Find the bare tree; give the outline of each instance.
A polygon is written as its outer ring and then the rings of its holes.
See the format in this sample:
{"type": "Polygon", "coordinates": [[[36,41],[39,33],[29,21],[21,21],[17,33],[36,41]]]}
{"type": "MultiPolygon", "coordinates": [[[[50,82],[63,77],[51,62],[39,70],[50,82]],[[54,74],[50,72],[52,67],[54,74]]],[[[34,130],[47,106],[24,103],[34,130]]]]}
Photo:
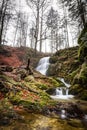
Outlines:
{"type": "Polygon", "coordinates": [[[0,3],[0,44],[2,44],[2,40],[4,43],[6,35],[8,29],[9,23],[13,17],[12,13],[13,13],[14,6],[14,2],[11,1],[13,0],[1,0],[0,3]]]}
{"type": "Polygon", "coordinates": [[[35,42],[35,48],[34,46],[35,50],[35,54],[36,54],[37,46],[38,41],[40,41],[40,51],[41,51],[42,41],[42,35],[43,31],[41,30],[43,30],[42,25],[43,27],[43,12],[46,7],[47,2],[48,4],[47,0],[26,0],[28,5],[32,10],[35,17],[35,36],[34,34],[35,42]],[[40,17],[40,10],[42,12],[40,17]],[[40,19],[41,17],[41,21],[40,19]],[[39,35],[40,33],[40,36],[39,35]],[[39,39],[40,37],[40,40],[39,39]]]}
{"type": "Polygon", "coordinates": [[[14,41],[14,45],[19,46],[26,46],[26,42],[28,29],[28,18],[27,14],[20,12],[22,11],[17,12],[16,10],[16,16],[15,20],[16,18],[15,24],[16,22],[15,29],[14,41]],[[17,43],[16,44],[16,42],[17,42],[17,43]]]}
{"type": "Polygon", "coordinates": [[[6,14],[9,1],[10,0],[5,1],[7,0],[3,0],[1,1],[0,12],[0,45],[2,42],[2,38],[4,26],[6,14]]]}
{"type": "Polygon", "coordinates": [[[32,27],[30,29],[30,33],[29,34],[31,42],[30,47],[33,48],[34,48],[35,38],[34,39],[35,33],[35,29],[32,24],[32,27]]]}

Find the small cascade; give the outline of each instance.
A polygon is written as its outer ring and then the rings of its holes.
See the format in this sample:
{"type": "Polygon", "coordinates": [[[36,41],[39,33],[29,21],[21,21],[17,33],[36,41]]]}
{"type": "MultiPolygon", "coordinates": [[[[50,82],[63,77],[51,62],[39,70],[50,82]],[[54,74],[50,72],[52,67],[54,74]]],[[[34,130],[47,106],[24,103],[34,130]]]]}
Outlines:
{"type": "Polygon", "coordinates": [[[55,95],[51,96],[51,98],[56,99],[66,99],[64,100],[69,99],[70,99],[74,97],[74,96],[69,94],[69,90],[70,84],[67,84],[64,80],[63,78],[59,78],[65,85],[67,87],[64,87],[56,88],[55,92],[56,90],[55,94],[56,93],[55,95]]]}
{"type": "Polygon", "coordinates": [[[66,88],[66,95],[68,95],[69,91],[70,90],[66,88]]]}
{"type": "Polygon", "coordinates": [[[63,95],[62,88],[57,88],[56,91],[56,95],[63,95]]]}
{"type": "MultiPolygon", "coordinates": [[[[56,88],[55,92],[56,91],[55,93],[57,94],[51,96],[51,98],[56,99],[69,99],[75,97],[73,95],[69,95],[68,91],[69,93],[69,90],[70,84],[66,83],[63,78],[58,78],[60,81],[64,83],[66,87],[64,87],[56,88]]],[[[37,71],[44,75],[46,75],[49,65],[50,65],[49,60],[50,57],[43,57],[45,58],[41,58],[39,62],[37,67],[36,68],[37,71]]]]}
{"type": "Polygon", "coordinates": [[[37,71],[44,75],[46,75],[46,73],[48,69],[50,63],[49,62],[49,58],[51,57],[43,57],[45,58],[41,58],[39,62],[37,67],[36,68],[37,71]]]}
{"type": "Polygon", "coordinates": [[[64,81],[64,78],[58,78],[60,81],[64,83],[67,88],[71,87],[70,86],[70,84],[69,84],[64,81]]]}
{"type": "Polygon", "coordinates": [[[61,119],[66,119],[67,118],[66,113],[67,112],[63,109],[62,111],[61,109],[61,119]]]}

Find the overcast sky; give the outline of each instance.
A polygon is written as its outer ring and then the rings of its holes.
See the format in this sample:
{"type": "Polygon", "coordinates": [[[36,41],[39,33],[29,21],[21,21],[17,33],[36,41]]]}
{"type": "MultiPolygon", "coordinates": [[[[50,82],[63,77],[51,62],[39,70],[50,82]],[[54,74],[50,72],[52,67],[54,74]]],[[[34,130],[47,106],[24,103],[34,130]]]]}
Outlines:
{"type": "MultiPolygon", "coordinates": [[[[29,25],[30,23],[29,27],[30,25],[31,27],[31,21],[35,18],[31,17],[34,15],[32,15],[32,11],[28,6],[26,3],[26,0],[16,0],[17,5],[16,6],[16,7],[18,11],[20,7],[20,11],[21,10],[26,13],[27,13],[29,17],[29,22],[30,20],[29,25]]],[[[61,11],[58,7],[58,0],[49,0],[51,1],[51,5],[49,6],[53,6],[53,7],[56,11],[57,9],[59,13],[62,14],[62,9],[61,11]]],[[[9,35],[11,36],[11,33],[13,33],[14,36],[14,31],[15,31],[12,26],[10,31],[12,31],[7,34],[9,34],[8,36],[9,42],[10,45],[12,42],[12,37],[11,37],[9,37],[9,35]]],[[[69,33],[69,40],[71,44],[72,47],[71,38],[70,32],[69,33]]],[[[48,48],[50,48],[49,45],[49,41],[48,40],[44,42],[48,42],[45,44],[48,44],[48,48]]],[[[28,38],[27,40],[27,44],[30,42],[28,38]]],[[[43,51],[45,51],[45,46],[43,46],[43,51]]],[[[70,30],[68,27],[68,31],[71,31],[70,30]]],[[[49,49],[48,51],[50,51],[49,49]]]]}

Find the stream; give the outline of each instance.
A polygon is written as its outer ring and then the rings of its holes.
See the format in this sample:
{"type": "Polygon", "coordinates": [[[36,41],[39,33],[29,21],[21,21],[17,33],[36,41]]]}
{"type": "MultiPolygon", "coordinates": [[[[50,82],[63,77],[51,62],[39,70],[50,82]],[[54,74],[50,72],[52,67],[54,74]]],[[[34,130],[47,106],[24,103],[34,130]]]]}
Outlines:
{"type": "MultiPolygon", "coordinates": [[[[86,130],[80,120],[76,119],[63,120],[61,119],[57,116],[54,118],[55,117],[44,116],[44,115],[29,113],[31,114],[27,113],[22,113],[22,117],[23,119],[18,121],[14,121],[10,126],[0,126],[0,130],[78,130],[76,129],[81,130],[86,130]]],[[[62,117],[64,117],[63,114],[62,117]]]]}
{"type": "MultiPolygon", "coordinates": [[[[69,94],[69,90],[70,84],[66,83],[63,78],[58,78],[65,86],[66,87],[62,87],[58,88],[60,87],[56,88],[55,92],[56,90],[55,95],[54,95],[49,96],[53,99],[62,99],[60,100],[64,99],[67,100],[73,98],[74,96],[69,94]]],[[[46,75],[46,73],[50,64],[49,62],[49,58],[51,57],[43,57],[45,58],[41,58],[36,69],[36,70],[40,72],[41,74],[46,75]]]]}
{"type": "MultiPolygon", "coordinates": [[[[58,79],[66,86],[64,87],[60,87],[59,89],[59,87],[55,89],[55,95],[50,95],[50,96],[53,100],[57,100],[64,103],[62,103],[63,105],[63,107],[61,107],[60,116],[61,119],[65,119],[66,120],[67,119],[67,115],[69,115],[68,111],[65,111],[69,108],[66,108],[66,110],[62,108],[65,108],[64,105],[70,107],[68,105],[73,103],[77,103],[75,99],[74,100],[74,95],[69,94],[69,92],[70,84],[66,83],[64,80],[64,78],[62,78],[58,77],[58,79]],[[69,104],[67,105],[65,104],[69,104]]],[[[46,73],[48,69],[50,64],[49,61],[50,57],[43,57],[45,58],[41,58],[36,69],[36,70],[40,72],[41,74],[45,75],[48,73],[46,73]]],[[[82,119],[78,121],[83,121],[86,125],[87,121],[87,114],[85,113],[84,112],[82,119]]],[[[61,129],[68,130],[68,128],[69,127],[68,124],[66,125],[67,127],[63,126],[63,128],[57,128],[57,130],[63,130],[61,129]]],[[[74,107],[72,110],[71,114],[72,112],[74,116],[75,115],[77,115],[75,114],[79,115],[79,111],[80,112],[78,108],[77,112],[78,110],[77,114],[75,111],[74,113],[74,107]]],[[[70,129],[69,130],[73,130],[76,128],[71,129],[73,128],[69,128],[70,129]]],[[[78,119],[76,119],[76,118],[72,120],[74,121],[78,119]]],[[[79,125],[81,125],[81,122],[79,122],[79,125]]],[[[87,128],[87,125],[84,126],[87,128]]],[[[75,104],[76,106],[77,108],[77,104],[75,104]]],[[[84,128],[80,128],[81,130],[84,128]]],[[[74,122],[73,125],[75,125],[74,122]]],[[[73,108],[73,104],[72,106],[73,108]]],[[[54,130],[56,130],[55,128],[54,130]]],[[[62,122],[63,124],[63,121],[62,122]]]]}
{"type": "MultiPolygon", "coordinates": [[[[68,90],[70,86],[70,84],[68,84],[63,80],[65,79],[61,78],[59,79],[67,86],[64,88],[58,88],[56,89],[56,93],[55,95],[51,95],[51,98],[54,100],[58,100],[58,109],[56,106],[56,108],[51,110],[51,108],[46,111],[45,109],[46,114],[41,114],[27,113],[26,111],[19,113],[21,115],[21,119],[19,120],[15,120],[10,124],[12,125],[6,126],[0,126],[0,130],[87,130],[87,113],[86,113],[82,115],[81,116],[82,112],[81,114],[78,108],[77,110],[77,107],[76,102],[73,95],[69,95],[68,92],[68,90]],[[57,110],[60,109],[60,111],[57,110]],[[80,114],[80,118],[79,116],[80,114]],[[64,93],[66,94],[63,94],[64,93]]],[[[46,75],[46,72],[49,66],[49,57],[45,57],[47,58],[42,58],[39,63],[36,69],[38,71],[44,75],[46,75]]],[[[84,104],[85,107],[86,106],[84,101],[83,103],[82,101],[82,108],[84,104]]],[[[79,100],[78,102],[78,105],[81,104],[79,100]]]]}

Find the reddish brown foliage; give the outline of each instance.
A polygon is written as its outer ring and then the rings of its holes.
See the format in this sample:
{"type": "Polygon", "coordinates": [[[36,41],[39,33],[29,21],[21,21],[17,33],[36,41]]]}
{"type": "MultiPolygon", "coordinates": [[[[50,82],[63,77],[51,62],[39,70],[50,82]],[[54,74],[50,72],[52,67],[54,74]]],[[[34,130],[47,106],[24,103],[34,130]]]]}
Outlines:
{"type": "Polygon", "coordinates": [[[20,48],[12,48],[12,47],[4,46],[3,53],[0,53],[0,65],[10,65],[11,66],[17,67],[23,64],[23,58],[25,53],[25,49],[24,50],[20,48]],[[8,53],[5,52],[7,51],[8,53]],[[5,53],[6,53],[6,54],[5,53]],[[8,54],[9,54],[9,55],[8,54]]]}

